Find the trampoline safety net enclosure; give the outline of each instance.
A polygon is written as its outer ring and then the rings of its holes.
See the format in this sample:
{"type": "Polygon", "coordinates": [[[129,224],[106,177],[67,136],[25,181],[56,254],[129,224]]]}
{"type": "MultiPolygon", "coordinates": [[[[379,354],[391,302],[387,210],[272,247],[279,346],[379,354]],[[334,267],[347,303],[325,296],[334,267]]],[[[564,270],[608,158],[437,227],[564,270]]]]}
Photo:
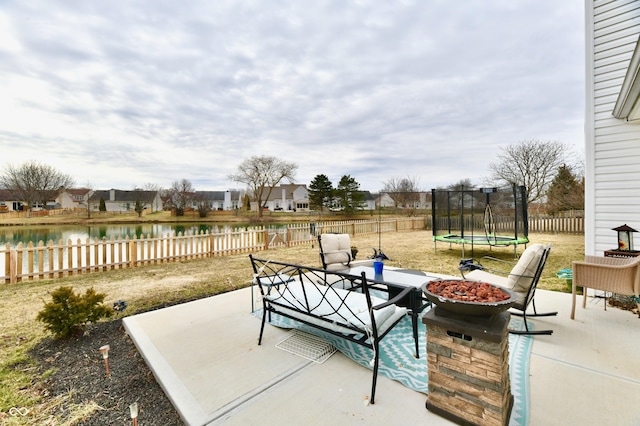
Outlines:
{"type": "Polygon", "coordinates": [[[525,186],[514,186],[510,187],[492,188],[470,188],[462,187],[455,189],[432,189],[432,222],[434,246],[439,242],[461,244],[463,253],[465,244],[476,245],[503,246],[514,246],[514,253],[517,245],[528,243],[528,221],[526,195],[525,186]]]}

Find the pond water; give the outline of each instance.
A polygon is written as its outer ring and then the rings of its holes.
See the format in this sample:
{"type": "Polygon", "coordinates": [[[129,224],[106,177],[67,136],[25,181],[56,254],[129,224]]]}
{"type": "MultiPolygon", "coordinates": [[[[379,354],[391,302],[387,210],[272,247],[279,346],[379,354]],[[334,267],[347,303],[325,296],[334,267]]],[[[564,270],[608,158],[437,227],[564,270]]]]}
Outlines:
{"type": "MultiPolygon", "coordinates": [[[[138,237],[142,235],[154,237],[166,235],[170,233],[175,234],[215,232],[221,232],[226,229],[243,229],[253,225],[245,224],[179,223],[167,223],[159,224],[118,224],[80,225],[36,226],[12,226],[0,227],[0,245],[5,246],[8,242],[12,248],[21,242],[25,245],[32,241],[35,246],[42,240],[45,244],[50,240],[56,243],[60,240],[65,242],[70,239],[75,242],[79,239],[84,242],[88,238],[108,239],[129,236],[130,238],[134,236],[138,237]]],[[[287,224],[268,225],[268,228],[286,228],[287,224]]]]}

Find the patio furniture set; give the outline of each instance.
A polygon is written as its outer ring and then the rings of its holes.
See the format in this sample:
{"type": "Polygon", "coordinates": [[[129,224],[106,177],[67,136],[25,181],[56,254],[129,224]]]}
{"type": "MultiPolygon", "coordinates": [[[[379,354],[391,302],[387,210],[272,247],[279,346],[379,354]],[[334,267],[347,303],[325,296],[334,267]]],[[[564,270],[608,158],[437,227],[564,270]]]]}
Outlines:
{"type": "MultiPolygon", "coordinates": [[[[257,285],[261,295],[263,312],[258,344],[262,343],[265,323],[271,320],[271,314],[278,314],[324,332],[333,334],[373,350],[372,368],[373,374],[369,403],[374,404],[379,361],[379,343],[407,314],[411,315],[416,358],[420,357],[418,346],[418,319],[431,302],[424,298],[422,287],[433,280],[460,278],[411,270],[385,267],[383,274],[376,274],[372,266],[373,258],[355,262],[352,256],[349,234],[323,234],[318,236],[322,268],[311,267],[257,258],[250,254],[254,275],[252,285],[257,285]]],[[[479,263],[467,260],[461,262],[460,269],[463,279],[484,282],[509,290],[516,298],[510,313],[524,317],[525,330],[508,332],[529,335],[552,334],[554,330],[534,330],[529,328],[526,318],[557,315],[557,312],[538,313],[534,301],[535,291],[551,249],[551,245],[533,244],[526,248],[518,260],[505,272],[493,267],[494,263],[504,268],[503,261],[488,257],[481,258],[479,263]],[[531,304],[532,312],[527,311],[531,304]]],[[[638,296],[640,292],[640,259],[598,258],[588,256],[584,262],[574,262],[572,319],[574,318],[576,286],[638,296]]]]}

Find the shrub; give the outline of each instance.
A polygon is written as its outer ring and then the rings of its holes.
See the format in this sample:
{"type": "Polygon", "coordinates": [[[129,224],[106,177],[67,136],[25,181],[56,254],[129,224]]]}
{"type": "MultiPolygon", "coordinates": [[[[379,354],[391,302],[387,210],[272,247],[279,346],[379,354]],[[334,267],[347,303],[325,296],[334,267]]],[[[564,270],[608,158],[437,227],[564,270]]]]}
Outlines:
{"type": "Polygon", "coordinates": [[[46,302],[43,310],[39,312],[36,319],[45,324],[45,328],[53,333],[55,338],[65,338],[74,335],[78,335],[82,334],[87,323],[92,322],[96,322],[101,318],[110,316],[112,312],[108,307],[102,304],[106,295],[97,293],[93,288],[87,289],[84,295],[74,293],[72,287],[61,286],[51,293],[52,298],[52,302],[46,302]]]}

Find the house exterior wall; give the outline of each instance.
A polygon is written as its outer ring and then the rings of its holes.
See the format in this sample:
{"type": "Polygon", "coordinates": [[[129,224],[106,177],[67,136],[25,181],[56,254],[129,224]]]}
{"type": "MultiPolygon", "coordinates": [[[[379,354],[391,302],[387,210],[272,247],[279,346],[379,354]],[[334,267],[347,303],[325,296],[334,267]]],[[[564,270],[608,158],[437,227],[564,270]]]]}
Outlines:
{"type": "Polygon", "coordinates": [[[640,2],[625,0],[604,1],[585,0],[586,57],[586,90],[585,145],[586,156],[585,191],[585,253],[592,255],[602,255],[604,250],[618,247],[616,233],[611,228],[626,224],[640,231],[640,121],[631,122],[615,118],[612,113],[640,33],[640,2]]]}
{"type": "Polygon", "coordinates": [[[308,191],[306,187],[301,185],[294,190],[293,195],[293,207],[298,211],[309,211],[309,198],[308,191]]]}
{"type": "Polygon", "coordinates": [[[61,191],[55,199],[55,200],[60,206],[60,208],[67,209],[73,209],[78,208],[87,209],[87,201],[94,192],[86,188],[86,190],[67,190],[61,191]]]}
{"type": "MultiPolygon", "coordinates": [[[[272,211],[308,211],[309,209],[308,191],[306,185],[288,184],[274,187],[268,199],[269,200],[263,200],[263,205],[272,211]]],[[[251,204],[251,209],[254,210],[258,209],[257,203],[253,202],[251,204]]]]}
{"type": "Polygon", "coordinates": [[[163,208],[163,203],[159,192],[155,191],[141,191],[145,194],[138,194],[137,191],[123,191],[112,189],[111,190],[95,191],[90,198],[90,206],[91,210],[99,210],[100,198],[104,199],[106,211],[111,212],[126,212],[135,210],[136,200],[140,200],[144,208],[152,212],[161,211],[163,208]]]}
{"type": "Polygon", "coordinates": [[[61,208],[66,209],[72,209],[76,207],[77,206],[77,202],[75,202],[72,195],[65,191],[66,192],[61,192],[56,199],[56,200],[61,206],[61,208]]]}

